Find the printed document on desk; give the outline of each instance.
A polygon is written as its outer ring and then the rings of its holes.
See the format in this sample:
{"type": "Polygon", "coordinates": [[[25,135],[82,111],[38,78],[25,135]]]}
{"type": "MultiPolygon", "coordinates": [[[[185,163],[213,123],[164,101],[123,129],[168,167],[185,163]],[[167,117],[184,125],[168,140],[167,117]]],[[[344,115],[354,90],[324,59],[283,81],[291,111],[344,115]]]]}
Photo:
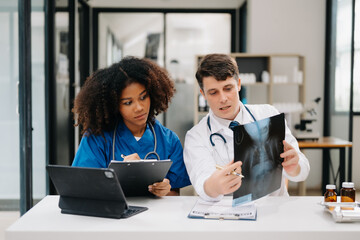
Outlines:
{"type": "Polygon", "coordinates": [[[224,220],[256,220],[257,215],[257,211],[256,206],[254,202],[246,204],[239,206],[232,207],[232,198],[228,197],[224,197],[221,201],[217,202],[208,202],[203,200],[199,198],[187,217],[192,218],[215,219],[224,220]]]}

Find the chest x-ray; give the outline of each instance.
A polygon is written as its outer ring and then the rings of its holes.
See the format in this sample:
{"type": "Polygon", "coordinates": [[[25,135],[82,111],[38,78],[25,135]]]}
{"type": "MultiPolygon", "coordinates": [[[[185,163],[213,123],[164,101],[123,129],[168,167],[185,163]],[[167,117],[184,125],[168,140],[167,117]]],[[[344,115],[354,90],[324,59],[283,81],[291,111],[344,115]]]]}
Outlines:
{"type": "Polygon", "coordinates": [[[279,189],[281,185],[282,173],[282,166],[281,164],[283,160],[280,155],[283,151],[283,141],[285,137],[285,127],[284,114],[280,114],[275,116],[257,121],[247,124],[238,126],[234,128],[234,161],[242,161],[242,173],[244,176],[241,187],[233,194],[233,206],[255,200],[279,189]]]}

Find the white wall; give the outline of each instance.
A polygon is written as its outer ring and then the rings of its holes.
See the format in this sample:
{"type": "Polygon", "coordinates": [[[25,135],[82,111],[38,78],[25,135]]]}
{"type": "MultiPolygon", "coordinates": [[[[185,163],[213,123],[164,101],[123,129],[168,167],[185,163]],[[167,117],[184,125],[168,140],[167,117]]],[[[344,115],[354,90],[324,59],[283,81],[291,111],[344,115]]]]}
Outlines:
{"type": "Polygon", "coordinates": [[[352,160],[353,164],[352,173],[352,180],[355,184],[356,189],[360,189],[360,175],[359,171],[360,167],[360,122],[360,116],[356,116],[355,118],[354,116],[353,127],[353,153],[352,160]]]}
{"type": "MultiPolygon", "coordinates": [[[[248,33],[247,44],[247,51],[250,53],[296,53],[305,56],[306,80],[306,99],[309,101],[319,96],[323,99],[324,73],[325,43],[326,0],[269,0],[265,1],[261,0],[248,0],[248,24],[247,29],[248,33]]],[[[311,167],[311,171],[307,181],[308,188],[320,188],[321,184],[322,160],[321,152],[316,150],[305,151],[305,153],[309,159],[311,167]]],[[[318,114],[318,120],[314,125],[314,129],[317,130],[322,134],[323,118],[323,102],[320,103],[318,114]]]]}
{"type": "Polygon", "coordinates": [[[106,53],[107,45],[106,39],[109,23],[106,18],[105,19],[101,13],[99,16],[98,25],[99,23],[98,30],[98,67],[99,69],[102,68],[106,67],[106,61],[107,57],[106,53]]]}

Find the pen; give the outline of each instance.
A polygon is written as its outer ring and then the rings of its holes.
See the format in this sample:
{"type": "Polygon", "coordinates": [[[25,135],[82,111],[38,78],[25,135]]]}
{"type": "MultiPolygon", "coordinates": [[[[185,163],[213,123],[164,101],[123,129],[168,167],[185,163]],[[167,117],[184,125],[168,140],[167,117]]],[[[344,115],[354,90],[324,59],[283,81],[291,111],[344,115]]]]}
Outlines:
{"type": "MultiPolygon", "coordinates": [[[[232,171],[231,174],[234,175],[238,176],[242,178],[244,178],[244,176],[243,175],[238,173],[234,171],[232,171]]],[[[223,169],[223,167],[219,165],[216,164],[216,169],[221,170],[223,169]]]]}

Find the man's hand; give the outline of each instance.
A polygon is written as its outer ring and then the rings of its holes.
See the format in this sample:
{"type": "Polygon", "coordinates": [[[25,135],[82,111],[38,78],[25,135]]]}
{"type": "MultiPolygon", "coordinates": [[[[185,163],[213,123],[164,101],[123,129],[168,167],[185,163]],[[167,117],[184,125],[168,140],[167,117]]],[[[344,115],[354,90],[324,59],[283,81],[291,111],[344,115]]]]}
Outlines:
{"type": "Polygon", "coordinates": [[[227,194],[232,193],[238,189],[241,185],[242,181],[242,178],[238,176],[231,174],[232,171],[236,171],[237,173],[241,174],[241,168],[242,162],[240,161],[235,162],[235,164],[233,161],[228,164],[224,166],[222,170],[217,170],[205,181],[204,185],[204,189],[206,194],[211,197],[217,197],[222,194],[227,194]]]}
{"type": "Polygon", "coordinates": [[[161,182],[158,182],[148,186],[148,190],[155,195],[159,197],[165,196],[166,195],[170,192],[171,186],[168,179],[164,178],[165,179],[161,182]]]}
{"type": "Polygon", "coordinates": [[[288,143],[284,140],[283,139],[284,148],[284,152],[279,155],[281,156],[279,157],[284,158],[284,162],[282,164],[283,167],[286,172],[291,176],[297,176],[300,172],[299,157],[299,156],[296,150],[288,143]]]}

